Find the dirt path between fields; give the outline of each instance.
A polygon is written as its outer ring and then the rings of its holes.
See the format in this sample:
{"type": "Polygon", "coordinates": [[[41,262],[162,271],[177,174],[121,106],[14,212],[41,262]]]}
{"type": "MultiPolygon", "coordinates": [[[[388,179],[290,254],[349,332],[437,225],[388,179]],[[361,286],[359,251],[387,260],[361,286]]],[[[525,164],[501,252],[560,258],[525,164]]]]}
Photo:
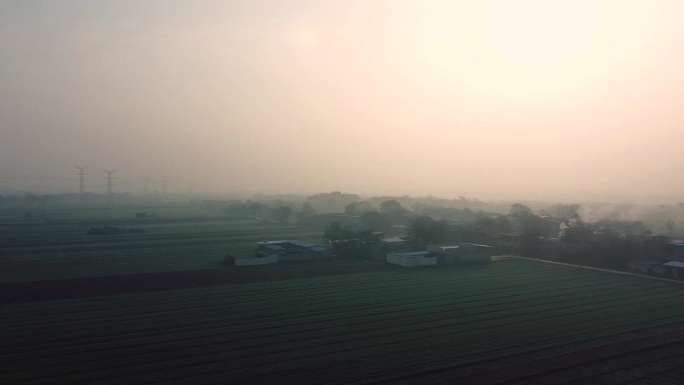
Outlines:
{"type": "Polygon", "coordinates": [[[512,255],[502,255],[500,256],[492,257],[495,259],[521,259],[534,261],[565,266],[573,267],[590,270],[606,272],[617,274],[632,276],[649,279],[651,279],[681,284],[684,284],[684,281],[665,278],[642,274],[628,272],[594,267],[582,265],[572,264],[541,259],[527,257],[512,255]]]}

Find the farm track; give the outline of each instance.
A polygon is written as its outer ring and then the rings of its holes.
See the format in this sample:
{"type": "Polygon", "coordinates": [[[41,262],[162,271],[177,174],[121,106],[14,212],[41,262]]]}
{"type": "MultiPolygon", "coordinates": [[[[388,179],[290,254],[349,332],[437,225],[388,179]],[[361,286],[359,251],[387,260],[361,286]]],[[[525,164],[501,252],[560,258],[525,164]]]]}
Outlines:
{"type": "MultiPolygon", "coordinates": [[[[8,379],[21,384],[62,383],[253,383],[368,383],[393,380],[458,368],[470,368],[532,354],[558,349],[583,357],[581,352],[624,334],[627,341],[642,330],[660,326],[676,330],[684,319],[684,303],[678,285],[524,261],[506,260],[479,267],[416,270],[392,269],[382,272],[275,281],[184,290],[12,304],[0,308],[0,362],[8,364],[8,379]]],[[[648,360],[650,352],[665,348],[675,358],[680,345],[653,344],[656,333],[623,347],[624,356],[619,349],[605,354],[605,370],[592,372],[594,376],[614,376],[621,374],[626,362],[637,362],[648,373],[657,372],[657,359],[648,360]],[[645,359],[629,359],[631,352],[643,351],[645,359]]],[[[577,370],[571,366],[558,369],[577,370]]]]}

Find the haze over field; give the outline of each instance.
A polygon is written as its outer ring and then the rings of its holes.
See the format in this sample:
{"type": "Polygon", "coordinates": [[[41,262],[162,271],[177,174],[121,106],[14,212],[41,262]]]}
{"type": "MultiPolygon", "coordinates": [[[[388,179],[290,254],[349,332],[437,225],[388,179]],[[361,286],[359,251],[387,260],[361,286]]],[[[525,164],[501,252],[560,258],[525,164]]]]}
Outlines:
{"type": "Polygon", "coordinates": [[[680,170],[684,157],[681,146],[684,129],[684,3],[676,0],[623,0],[355,1],[299,0],[191,1],[9,1],[0,2],[0,190],[78,191],[75,165],[88,165],[88,191],[105,192],[104,169],[118,169],[116,190],[141,193],[145,177],[169,176],[169,186],[180,191],[237,192],[309,193],[336,190],[367,194],[394,194],[528,198],[622,195],[684,196],[680,170]]]}

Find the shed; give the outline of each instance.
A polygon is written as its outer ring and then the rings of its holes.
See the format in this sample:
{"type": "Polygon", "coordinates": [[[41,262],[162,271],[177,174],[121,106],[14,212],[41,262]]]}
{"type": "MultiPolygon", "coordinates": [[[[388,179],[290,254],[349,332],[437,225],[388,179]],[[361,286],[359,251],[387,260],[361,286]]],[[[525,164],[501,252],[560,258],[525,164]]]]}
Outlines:
{"type": "Polygon", "coordinates": [[[462,263],[487,262],[491,261],[491,257],[494,253],[494,247],[492,246],[479,244],[467,243],[462,243],[459,248],[459,258],[462,263]]]}
{"type": "Polygon", "coordinates": [[[630,270],[636,273],[648,274],[652,274],[663,275],[665,268],[659,261],[651,261],[645,260],[647,261],[633,261],[629,263],[630,270]]]}
{"type": "Polygon", "coordinates": [[[407,242],[406,239],[396,236],[398,237],[388,237],[380,239],[380,242],[390,244],[405,243],[407,242]]]}
{"type": "Polygon", "coordinates": [[[387,263],[394,264],[405,267],[412,267],[433,265],[437,265],[437,257],[433,255],[428,251],[416,251],[412,252],[395,252],[387,254],[387,263]]]}
{"type": "Polygon", "coordinates": [[[680,240],[675,241],[664,244],[664,248],[668,255],[667,258],[668,259],[679,261],[684,261],[684,243],[680,240]]]}
{"type": "Polygon", "coordinates": [[[460,263],[459,246],[455,245],[428,245],[426,250],[432,253],[439,258],[439,263],[449,264],[450,265],[460,263]]]}
{"type": "Polygon", "coordinates": [[[277,240],[275,241],[265,241],[257,242],[257,251],[275,254],[284,254],[287,250],[287,249],[291,247],[291,242],[287,240],[277,240]]]}
{"type": "Polygon", "coordinates": [[[668,276],[672,278],[679,279],[684,278],[684,262],[670,261],[671,262],[664,263],[665,271],[668,276]]]}
{"type": "Polygon", "coordinates": [[[274,264],[278,262],[278,254],[271,254],[269,255],[257,253],[256,255],[252,256],[235,258],[234,262],[235,266],[250,266],[270,264],[274,264]]]}
{"type": "Polygon", "coordinates": [[[495,235],[497,247],[498,246],[503,250],[514,252],[520,248],[523,236],[519,233],[499,233],[495,235]]]}

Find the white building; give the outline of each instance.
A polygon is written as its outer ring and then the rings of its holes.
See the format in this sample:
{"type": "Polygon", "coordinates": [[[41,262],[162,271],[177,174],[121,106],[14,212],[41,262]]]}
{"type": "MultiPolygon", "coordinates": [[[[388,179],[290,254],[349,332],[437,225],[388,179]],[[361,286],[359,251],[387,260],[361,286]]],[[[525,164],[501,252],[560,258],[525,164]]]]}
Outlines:
{"type": "Polygon", "coordinates": [[[487,262],[491,261],[491,257],[493,254],[495,249],[493,246],[469,243],[464,243],[459,246],[459,258],[461,263],[480,262],[487,262]]]}
{"type": "Polygon", "coordinates": [[[387,254],[387,263],[394,264],[405,267],[412,267],[432,265],[437,265],[437,257],[431,255],[431,253],[427,251],[415,251],[413,252],[395,252],[387,254]]]}

